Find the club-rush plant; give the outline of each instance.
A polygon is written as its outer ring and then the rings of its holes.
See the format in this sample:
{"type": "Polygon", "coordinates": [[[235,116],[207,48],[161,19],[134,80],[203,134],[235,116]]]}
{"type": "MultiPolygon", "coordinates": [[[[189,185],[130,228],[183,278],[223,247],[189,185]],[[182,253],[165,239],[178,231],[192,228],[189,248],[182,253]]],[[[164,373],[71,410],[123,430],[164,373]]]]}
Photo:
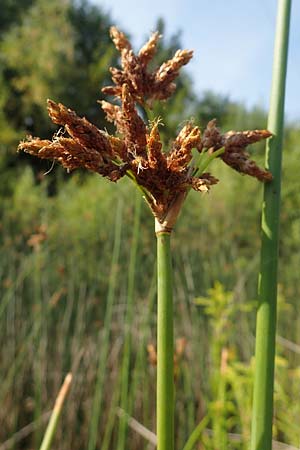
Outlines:
{"type": "Polygon", "coordinates": [[[149,70],[149,63],[153,60],[160,36],[156,31],[136,55],[127,37],[115,27],[111,27],[111,36],[116,47],[121,54],[121,69],[111,68],[113,85],[102,88],[102,93],[115,97],[116,102],[100,101],[101,105],[109,122],[114,122],[118,134],[111,135],[95,126],[60,103],[48,99],[48,113],[54,123],[63,127],[65,132],[55,134],[52,141],[29,137],[27,141],[20,143],[19,149],[41,158],[58,161],[62,166],[71,171],[77,168],[85,168],[116,182],[123,177],[128,177],[140,190],[154,217],[157,242],[157,274],[158,297],[157,322],[157,450],[174,450],[174,440],[173,325],[172,270],[170,237],[184,201],[191,189],[204,193],[219,181],[207,169],[213,159],[221,160],[238,172],[252,176],[263,182],[269,182],[273,177],[269,171],[259,168],[246,151],[248,145],[269,137],[271,133],[266,130],[258,130],[237,132],[231,131],[222,134],[218,128],[214,119],[209,122],[203,132],[191,121],[185,124],[169,148],[163,148],[159,132],[160,120],[148,121],[145,111],[151,108],[155,101],[165,101],[173,94],[176,88],[174,81],[177,77],[181,68],[189,62],[193,55],[192,51],[178,50],[172,58],[153,71],[149,70]]]}

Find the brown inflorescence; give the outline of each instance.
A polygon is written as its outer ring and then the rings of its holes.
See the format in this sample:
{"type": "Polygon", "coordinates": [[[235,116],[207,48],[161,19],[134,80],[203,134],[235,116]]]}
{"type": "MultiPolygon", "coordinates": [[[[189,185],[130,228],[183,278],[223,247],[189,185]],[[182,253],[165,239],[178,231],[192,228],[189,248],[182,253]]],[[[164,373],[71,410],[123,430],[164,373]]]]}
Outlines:
{"type": "Polygon", "coordinates": [[[222,148],[224,152],[216,154],[227,164],[236,170],[264,181],[272,180],[272,176],[269,172],[259,168],[249,157],[245,147],[272,135],[266,130],[259,130],[239,132],[230,131],[222,135],[214,120],[210,121],[202,135],[199,127],[189,122],[183,127],[168,150],[164,150],[160,137],[158,119],[152,123],[146,123],[139,114],[135,103],[145,103],[148,98],[168,98],[165,94],[173,89],[173,82],[181,66],[187,63],[193,53],[185,51],[178,51],[172,60],[168,61],[152,74],[147,74],[147,65],[154,55],[159,37],[158,33],[154,33],[136,57],[133,52],[130,44],[125,35],[113,27],[111,34],[117,49],[121,52],[123,71],[112,70],[115,84],[114,91],[109,92],[120,97],[121,105],[115,105],[106,101],[100,102],[108,120],[115,124],[119,136],[113,136],[99,129],[84,118],[79,117],[75,112],[61,104],[48,100],[48,113],[54,123],[64,127],[63,133],[56,133],[51,141],[31,137],[26,141],[20,143],[19,149],[44,159],[56,160],[69,170],[84,168],[100,174],[112,181],[117,181],[127,174],[140,188],[159,224],[165,224],[166,229],[171,229],[190,188],[204,193],[219,181],[208,172],[200,173],[194,159],[193,149],[196,154],[201,156],[205,153],[212,154],[222,148]]]}
{"type": "Polygon", "coordinates": [[[152,72],[147,69],[155,54],[160,36],[158,32],[152,34],[149,40],[141,49],[137,56],[133,51],[131,46],[126,36],[115,27],[111,27],[110,33],[114,44],[121,54],[122,70],[115,68],[110,68],[112,79],[114,86],[103,87],[102,92],[106,94],[121,97],[122,93],[123,85],[126,84],[135,101],[141,104],[150,106],[153,100],[164,100],[170,97],[176,88],[174,81],[179,74],[180,68],[188,63],[193,56],[193,52],[188,50],[178,50],[172,59],[168,60],[152,72]]]}
{"type": "Polygon", "coordinates": [[[215,118],[208,123],[203,135],[202,146],[213,152],[223,147],[225,152],[220,156],[225,163],[237,171],[255,177],[261,181],[272,181],[272,174],[268,171],[259,168],[254,161],[250,159],[249,155],[245,150],[248,145],[255,143],[272,136],[272,133],[267,130],[253,130],[240,132],[230,131],[222,135],[219,129],[217,128],[215,118]]]}

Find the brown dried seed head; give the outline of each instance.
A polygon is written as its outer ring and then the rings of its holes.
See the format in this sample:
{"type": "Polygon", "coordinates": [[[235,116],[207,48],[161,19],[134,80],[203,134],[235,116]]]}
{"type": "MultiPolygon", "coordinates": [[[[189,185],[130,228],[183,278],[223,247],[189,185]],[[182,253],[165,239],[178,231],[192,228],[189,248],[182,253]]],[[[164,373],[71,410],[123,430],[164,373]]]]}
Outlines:
{"type": "Polygon", "coordinates": [[[53,122],[65,126],[67,131],[71,137],[81,145],[85,147],[94,149],[103,155],[106,154],[111,156],[111,150],[109,142],[104,132],[100,131],[97,127],[84,118],[80,118],[77,114],[60,103],[57,104],[49,99],[47,102],[49,115],[53,122]]]}
{"type": "Polygon", "coordinates": [[[104,101],[99,101],[100,104],[104,112],[105,112],[107,121],[111,122],[116,123],[120,120],[121,113],[121,109],[120,106],[116,105],[114,105],[108,102],[103,100],[104,101]]]}
{"type": "Polygon", "coordinates": [[[144,69],[140,63],[139,58],[134,54],[132,50],[123,52],[122,57],[122,63],[124,74],[126,74],[125,81],[131,93],[140,98],[141,102],[144,95],[144,87],[146,75],[144,69]]]}
{"type": "Polygon", "coordinates": [[[51,140],[43,140],[38,138],[34,138],[30,136],[29,136],[27,141],[22,141],[18,146],[18,151],[23,151],[30,154],[35,156],[39,156],[39,153],[40,149],[51,144],[51,140]]]}
{"type": "Polygon", "coordinates": [[[194,127],[191,123],[187,123],[183,128],[178,135],[174,142],[172,151],[168,156],[168,167],[176,172],[181,171],[185,169],[192,158],[192,154],[191,150],[198,147],[201,141],[201,133],[199,127],[194,127]]]}
{"type": "Polygon", "coordinates": [[[193,51],[183,50],[177,50],[173,58],[162,64],[155,74],[155,78],[157,83],[164,83],[168,84],[172,82],[176,78],[181,67],[185,65],[189,62],[193,55],[193,51]]]}
{"type": "Polygon", "coordinates": [[[272,180],[272,173],[258,167],[255,162],[250,159],[248,154],[244,149],[249,145],[272,136],[272,134],[267,130],[249,130],[247,131],[239,132],[231,131],[227,132],[222,138],[225,151],[221,156],[222,160],[228,165],[237,171],[255,177],[261,181],[268,181],[272,180]]]}
{"type": "Polygon", "coordinates": [[[124,49],[129,50],[131,49],[131,45],[129,41],[123,32],[119,31],[116,26],[112,26],[110,29],[110,35],[117,49],[118,49],[121,53],[124,49]]]}
{"type": "Polygon", "coordinates": [[[225,152],[221,157],[224,162],[238,172],[246,174],[256,178],[259,180],[264,182],[272,180],[272,175],[269,171],[259,168],[254,161],[249,159],[249,155],[240,147],[235,147],[230,150],[225,152]]]}
{"type": "Polygon", "coordinates": [[[158,41],[160,37],[158,32],[152,34],[149,40],[141,49],[138,55],[135,55],[129,42],[125,35],[119,31],[116,27],[111,27],[111,35],[116,46],[121,53],[121,57],[122,71],[111,67],[112,79],[116,86],[107,86],[101,90],[106,94],[121,97],[122,86],[125,82],[136,102],[144,105],[146,102],[151,108],[153,99],[165,100],[172,95],[176,87],[173,81],[179,74],[179,69],[191,59],[193,52],[186,50],[178,50],[172,59],[163,64],[159,69],[152,73],[147,73],[147,66],[153,57],[156,51],[158,41]]]}
{"type": "Polygon", "coordinates": [[[138,53],[140,63],[145,66],[152,60],[156,52],[157,48],[157,44],[161,36],[159,33],[160,32],[156,32],[151,35],[151,36],[147,43],[140,49],[139,54],[138,53]]]}
{"type": "Polygon", "coordinates": [[[58,140],[54,142],[44,140],[40,140],[39,138],[34,139],[30,138],[30,140],[19,145],[19,149],[24,150],[24,151],[37,156],[42,159],[46,159],[55,160],[61,163],[66,169],[72,170],[81,166],[80,162],[67,151],[62,144],[58,140]]]}
{"type": "Polygon", "coordinates": [[[208,149],[212,148],[215,150],[222,147],[222,137],[221,133],[219,129],[216,125],[216,119],[211,119],[213,120],[209,121],[203,133],[202,142],[202,144],[203,148],[207,148],[208,149]]]}
{"type": "Polygon", "coordinates": [[[108,136],[112,150],[113,154],[117,155],[123,162],[127,161],[127,149],[125,144],[123,140],[117,137],[113,136],[108,136]]]}
{"type": "Polygon", "coordinates": [[[146,126],[144,122],[138,114],[135,108],[135,104],[127,85],[124,83],[122,91],[122,133],[124,136],[127,147],[131,147],[136,154],[140,154],[145,152],[145,148],[147,144],[146,135],[146,126]]]}
{"type": "Polygon", "coordinates": [[[101,91],[103,93],[110,96],[115,96],[120,97],[121,95],[122,90],[120,86],[106,86],[102,88],[101,91]]]}
{"type": "Polygon", "coordinates": [[[212,185],[217,184],[219,180],[211,175],[210,173],[204,173],[199,177],[192,177],[191,180],[191,186],[194,190],[202,192],[207,192],[210,188],[212,185]]]}
{"type": "Polygon", "coordinates": [[[194,128],[192,123],[190,122],[188,122],[180,131],[175,140],[173,146],[177,148],[180,148],[182,145],[184,141],[194,128]]]}
{"type": "Polygon", "coordinates": [[[200,141],[201,135],[200,129],[196,126],[197,127],[193,127],[189,134],[184,138],[182,142],[182,146],[190,151],[192,148],[196,148],[200,141]]]}
{"type": "Polygon", "coordinates": [[[230,131],[226,133],[223,138],[223,143],[224,141],[225,148],[230,146],[237,147],[245,147],[250,144],[255,143],[272,136],[272,133],[267,130],[249,130],[241,132],[230,131]]]}
{"type": "MultiPolygon", "coordinates": [[[[57,144],[62,147],[66,152],[74,158],[80,163],[80,167],[84,167],[88,169],[93,171],[98,172],[100,168],[104,161],[102,155],[94,149],[86,148],[81,145],[77,142],[72,139],[68,138],[60,138],[57,144]]],[[[55,147],[55,143],[52,143],[51,148],[55,147]]],[[[44,150],[42,148],[41,152],[44,150]]]]}
{"type": "Polygon", "coordinates": [[[162,144],[160,140],[160,136],[158,128],[158,122],[155,122],[151,130],[149,135],[147,137],[147,142],[148,158],[149,166],[153,169],[157,168],[161,165],[161,169],[166,166],[166,159],[162,152],[162,144]]]}

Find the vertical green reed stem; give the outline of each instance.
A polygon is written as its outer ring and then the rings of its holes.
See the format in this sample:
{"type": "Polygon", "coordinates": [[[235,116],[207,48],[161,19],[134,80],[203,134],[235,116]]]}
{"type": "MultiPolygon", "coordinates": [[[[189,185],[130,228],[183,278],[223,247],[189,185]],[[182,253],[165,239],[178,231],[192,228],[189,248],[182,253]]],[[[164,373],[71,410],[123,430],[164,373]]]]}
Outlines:
{"type": "Polygon", "coordinates": [[[251,445],[251,450],[271,450],[272,446],[273,391],[274,381],[274,369],[276,322],[278,245],[279,225],[280,199],[282,147],[284,115],[285,81],[286,77],[291,0],[279,0],[274,53],[273,74],[270,109],[268,123],[268,128],[274,135],[266,144],[266,167],[273,173],[273,182],[265,184],[262,212],[262,232],[261,265],[259,280],[259,304],[257,314],[255,360],[256,360],[254,388],[251,445]]]}
{"type": "Polygon", "coordinates": [[[158,287],[157,329],[157,450],[174,450],[174,380],[173,357],[174,353],[173,332],[173,306],[172,283],[172,268],[170,246],[170,233],[166,232],[159,232],[157,235],[157,265],[158,287]]]}
{"type": "MultiPolygon", "coordinates": [[[[123,354],[121,385],[121,399],[120,406],[125,412],[130,413],[128,410],[128,394],[129,382],[130,364],[131,342],[131,337],[134,307],[134,293],[135,283],[136,265],[138,245],[142,197],[138,191],[136,191],[134,217],[134,222],[128,273],[127,305],[125,321],[125,330],[123,354]]],[[[123,450],[125,447],[126,434],[127,426],[127,422],[124,417],[120,417],[120,424],[119,429],[117,450],[123,450]]]]}
{"type": "Polygon", "coordinates": [[[110,276],[105,315],[104,319],[102,339],[100,341],[99,356],[95,391],[93,401],[88,444],[88,450],[95,450],[97,445],[97,440],[99,432],[99,424],[102,406],[103,394],[106,388],[104,383],[105,379],[108,353],[109,349],[111,322],[117,282],[117,273],[120,249],[122,224],[122,201],[119,200],[116,214],[114,236],[114,243],[112,255],[110,276]]]}

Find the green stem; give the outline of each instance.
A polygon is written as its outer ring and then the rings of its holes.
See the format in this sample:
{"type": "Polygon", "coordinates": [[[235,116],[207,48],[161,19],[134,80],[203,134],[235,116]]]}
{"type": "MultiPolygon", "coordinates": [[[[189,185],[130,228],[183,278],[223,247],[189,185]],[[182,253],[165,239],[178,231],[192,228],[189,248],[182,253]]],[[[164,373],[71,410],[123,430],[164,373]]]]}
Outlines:
{"type": "MultiPolygon", "coordinates": [[[[122,365],[121,398],[120,406],[125,412],[130,413],[128,410],[128,395],[129,379],[130,365],[131,343],[131,333],[134,309],[133,310],[134,302],[134,291],[135,287],[136,265],[138,246],[142,198],[138,192],[136,192],[135,205],[134,222],[129,265],[128,272],[127,308],[126,310],[125,325],[125,333],[122,365]]],[[[120,417],[120,426],[119,428],[117,450],[122,450],[125,448],[125,444],[127,425],[127,421],[122,417],[120,417]]]]}
{"type": "Polygon", "coordinates": [[[174,353],[173,332],[173,306],[172,283],[172,268],[170,246],[170,233],[162,231],[157,233],[157,260],[158,294],[157,325],[157,450],[174,450],[174,380],[173,357],[174,353]]]}
{"type": "Polygon", "coordinates": [[[201,421],[192,432],[183,448],[183,450],[192,450],[195,448],[196,444],[198,444],[202,436],[205,429],[209,423],[210,419],[210,415],[206,415],[201,421]]]}
{"type": "Polygon", "coordinates": [[[266,167],[273,173],[273,182],[265,184],[262,212],[262,232],[261,265],[259,280],[259,304],[257,314],[256,343],[255,358],[256,362],[254,384],[251,446],[251,450],[270,450],[272,446],[272,425],[275,345],[276,323],[277,285],[277,269],[280,201],[281,169],[282,140],[283,134],[285,86],[288,46],[291,0],[278,0],[278,13],[274,53],[273,74],[270,109],[268,123],[268,128],[274,135],[266,144],[266,167]]]}
{"type": "Polygon", "coordinates": [[[114,236],[114,243],[112,255],[109,283],[106,308],[102,333],[102,338],[100,341],[100,347],[97,371],[95,391],[93,401],[90,426],[88,446],[88,450],[95,450],[97,446],[97,440],[99,433],[99,425],[104,392],[106,388],[105,384],[105,380],[107,365],[107,361],[109,350],[111,323],[118,278],[118,265],[121,241],[122,221],[122,201],[119,200],[116,213],[114,236]]]}

